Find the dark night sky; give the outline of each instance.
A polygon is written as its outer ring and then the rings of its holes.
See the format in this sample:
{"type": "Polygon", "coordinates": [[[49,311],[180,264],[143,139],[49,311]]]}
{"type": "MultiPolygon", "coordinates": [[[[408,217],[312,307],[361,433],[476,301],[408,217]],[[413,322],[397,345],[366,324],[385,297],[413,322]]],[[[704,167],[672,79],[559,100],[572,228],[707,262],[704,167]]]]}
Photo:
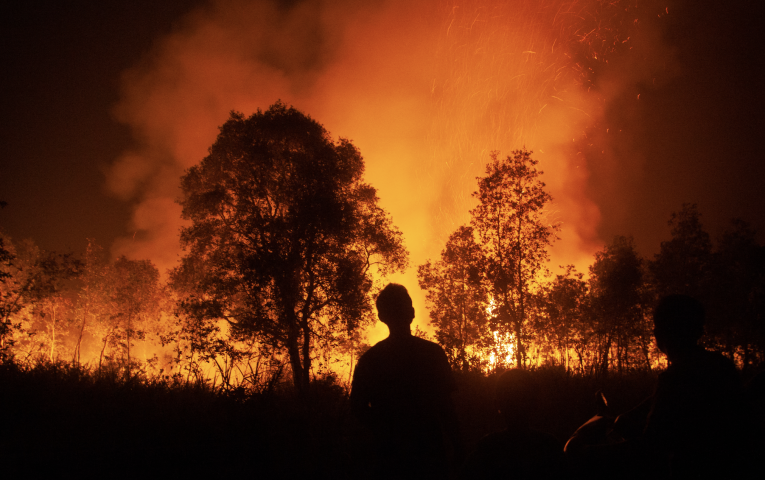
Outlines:
{"type": "MultiPolygon", "coordinates": [[[[9,204],[0,213],[0,228],[14,239],[33,238],[43,249],[81,251],[89,237],[108,247],[116,237],[125,235],[132,206],[106,192],[104,170],[133,143],[130,130],[114,121],[111,111],[120,97],[120,74],[149,52],[155,40],[173,30],[174,26],[199,0],[85,2],[29,1],[4,3],[0,10],[3,72],[0,141],[0,198],[9,204]]],[[[758,6],[729,6],[727,2],[708,2],[716,7],[701,7],[704,2],[667,2],[679,5],[665,36],[667,43],[677,49],[678,74],[660,87],[644,86],[641,108],[626,115],[615,103],[606,117],[613,125],[630,124],[635,134],[621,146],[644,159],[638,166],[625,170],[592,163],[589,195],[600,206],[602,217],[599,233],[604,241],[616,234],[634,234],[642,251],[655,251],[668,234],[666,223],[670,211],[679,209],[682,202],[696,202],[714,235],[730,217],[741,216],[765,231],[765,163],[763,159],[763,71],[762,8],[758,6]]]]}
{"type": "MultiPolygon", "coordinates": [[[[756,2],[689,2],[673,2],[663,36],[666,47],[674,49],[676,74],[662,86],[638,85],[636,91],[641,92],[641,110],[629,112],[638,118],[630,118],[614,109],[609,115],[616,125],[629,123],[637,132],[631,142],[623,145],[644,158],[642,168],[623,174],[633,176],[632,181],[615,182],[625,202],[609,203],[604,188],[593,194],[604,218],[600,235],[626,233],[634,235],[644,251],[655,251],[669,233],[666,223],[670,212],[679,210],[682,203],[698,203],[703,221],[713,235],[719,234],[732,217],[741,217],[757,226],[761,236],[765,227],[765,166],[762,143],[759,139],[765,132],[763,92],[765,81],[763,74],[762,6],[756,2]],[[613,211],[620,209],[628,212],[617,220],[613,211]]],[[[598,165],[593,165],[591,186],[607,183],[608,179],[599,177],[598,165]]]]}
{"type": "Polygon", "coordinates": [[[155,38],[171,30],[175,21],[198,2],[189,0],[155,1],[48,1],[32,0],[27,2],[4,2],[0,10],[3,67],[0,142],[2,153],[0,160],[0,198],[9,204],[0,213],[0,227],[14,239],[32,238],[43,248],[60,251],[83,250],[86,238],[94,238],[103,245],[109,245],[117,235],[124,234],[130,214],[129,205],[108,194],[104,186],[104,170],[132,141],[129,129],[114,121],[110,108],[119,100],[119,75],[149,51],[155,38]]]}

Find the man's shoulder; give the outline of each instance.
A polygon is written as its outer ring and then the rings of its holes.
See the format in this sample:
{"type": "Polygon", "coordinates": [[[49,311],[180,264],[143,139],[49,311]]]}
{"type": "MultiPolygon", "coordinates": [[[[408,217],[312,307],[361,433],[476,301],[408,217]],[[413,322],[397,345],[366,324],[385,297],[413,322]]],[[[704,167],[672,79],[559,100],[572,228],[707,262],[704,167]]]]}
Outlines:
{"type": "Polygon", "coordinates": [[[359,358],[359,363],[365,362],[369,361],[375,357],[381,355],[379,354],[385,350],[385,343],[384,345],[385,339],[368,348],[359,358]]]}
{"type": "Polygon", "coordinates": [[[388,337],[376,343],[370,347],[360,356],[359,361],[360,363],[365,362],[374,362],[378,359],[383,359],[393,354],[397,347],[395,341],[392,341],[390,337],[388,337]]]}
{"type": "Polygon", "coordinates": [[[359,364],[364,368],[376,365],[399,364],[409,362],[431,368],[448,368],[448,361],[445,352],[441,346],[433,342],[413,336],[402,339],[385,338],[371,347],[359,358],[359,364]]]}
{"type": "Polygon", "coordinates": [[[702,350],[688,362],[683,365],[679,370],[690,370],[695,372],[704,378],[713,378],[738,377],[737,371],[733,361],[719,352],[706,350],[702,350]]]}
{"type": "Polygon", "coordinates": [[[659,375],[656,392],[662,396],[681,394],[692,397],[705,396],[712,396],[716,397],[739,394],[742,388],[740,376],[732,360],[718,352],[702,350],[692,357],[671,365],[659,375]]]}
{"type": "Polygon", "coordinates": [[[443,348],[439,344],[416,336],[411,337],[413,343],[419,348],[425,350],[429,350],[435,352],[444,352],[443,348]]]}
{"type": "Polygon", "coordinates": [[[410,348],[415,352],[418,357],[430,362],[434,362],[437,364],[448,364],[447,356],[443,348],[438,344],[428,340],[413,336],[411,338],[410,348]]]}
{"type": "Polygon", "coordinates": [[[409,349],[428,352],[436,354],[445,354],[443,348],[438,344],[431,341],[414,336],[411,336],[403,342],[400,340],[393,340],[389,337],[378,342],[367,350],[361,357],[372,357],[385,354],[389,351],[404,346],[409,349]]]}

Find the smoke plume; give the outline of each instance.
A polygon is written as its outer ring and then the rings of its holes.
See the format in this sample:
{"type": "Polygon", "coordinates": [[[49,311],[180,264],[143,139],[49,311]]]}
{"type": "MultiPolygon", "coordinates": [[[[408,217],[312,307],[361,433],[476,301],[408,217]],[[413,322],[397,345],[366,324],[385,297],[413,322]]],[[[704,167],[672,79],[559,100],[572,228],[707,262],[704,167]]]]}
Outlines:
{"type": "MultiPolygon", "coordinates": [[[[640,158],[619,159],[605,118],[631,85],[649,80],[656,69],[666,67],[667,57],[650,57],[658,41],[647,33],[638,39],[626,36],[629,14],[604,32],[601,1],[527,1],[507,2],[439,0],[417,2],[397,0],[371,2],[307,0],[293,2],[229,0],[213,0],[189,14],[172,34],[158,40],[152,52],[124,74],[121,100],[114,110],[119,120],[132,127],[137,145],[114,162],[107,180],[113,194],[135,203],[130,235],[116,242],[112,251],[134,258],[150,258],[162,269],[174,267],[179,256],[178,233],[180,227],[179,176],[203,158],[232,109],[248,115],[281,99],[321,122],[333,136],[350,138],[366,158],[366,180],[377,188],[382,203],[404,234],[413,267],[438,256],[448,234],[467,221],[476,184],[492,149],[504,155],[523,147],[534,151],[554,200],[550,220],[562,222],[561,238],[553,250],[553,264],[575,263],[583,270],[600,244],[597,232],[601,207],[592,201],[591,162],[599,162],[598,171],[639,168],[640,158]],[[646,64],[649,57],[660,65],[646,64]]],[[[420,326],[425,324],[424,300],[416,285],[415,267],[396,280],[407,285],[414,296],[420,326]]],[[[631,105],[619,105],[620,112],[628,114],[631,105]]]]}

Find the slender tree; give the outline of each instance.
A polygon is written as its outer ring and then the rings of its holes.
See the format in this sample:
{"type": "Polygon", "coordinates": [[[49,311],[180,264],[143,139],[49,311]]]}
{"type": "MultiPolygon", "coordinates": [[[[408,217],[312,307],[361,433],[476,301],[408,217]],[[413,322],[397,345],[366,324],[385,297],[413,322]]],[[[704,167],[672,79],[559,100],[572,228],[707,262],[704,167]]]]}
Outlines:
{"type": "Polygon", "coordinates": [[[453,367],[464,370],[479,366],[480,355],[476,355],[485,346],[490,335],[487,324],[487,314],[488,302],[486,289],[480,278],[482,261],[481,249],[475,241],[472,227],[462,226],[450,236],[443,251],[440,260],[434,263],[428,262],[418,267],[418,277],[420,288],[426,291],[426,302],[428,307],[431,325],[435,328],[437,342],[443,346],[453,367]]]}
{"type": "Polygon", "coordinates": [[[291,107],[278,102],[264,112],[260,111],[247,118],[235,112],[220,129],[220,134],[201,163],[189,169],[181,180],[183,218],[191,223],[181,231],[181,242],[186,252],[180,267],[172,274],[173,281],[190,293],[183,304],[183,311],[200,326],[223,320],[231,327],[231,339],[255,336],[260,341],[283,351],[288,355],[296,388],[305,393],[309,382],[313,347],[322,343],[330,348],[343,335],[372,320],[373,271],[382,275],[406,267],[406,254],[400,234],[379,204],[375,189],[361,181],[365,165],[357,148],[346,138],[333,142],[328,132],[313,119],[291,107]]]}
{"type": "Polygon", "coordinates": [[[546,289],[545,308],[546,315],[541,319],[543,324],[538,329],[545,332],[548,344],[557,352],[559,364],[563,365],[567,370],[571,368],[571,362],[570,355],[572,351],[576,354],[580,371],[584,370],[586,353],[592,335],[591,324],[587,321],[590,316],[589,301],[589,291],[587,283],[583,278],[583,274],[577,271],[573,265],[564,266],[564,272],[556,276],[546,289]]]}
{"type": "Polygon", "coordinates": [[[131,348],[136,340],[145,340],[147,322],[160,316],[160,300],[161,292],[159,282],[159,272],[152,262],[148,260],[131,260],[122,255],[114,262],[112,271],[114,283],[114,287],[112,291],[112,304],[114,308],[114,313],[117,337],[126,357],[125,368],[126,377],[130,378],[132,369],[131,360],[131,348]]]}
{"type": "Polygon", "coordinates": [[[83,341],[87,332],[99,339],[103,338],[110,328],[106,327],[108,323],[113,310],[110,297],[110,290],[112,282],[111,266],[102,249],[94,240],[88,238],[85,254],[83,260],[83,265],[75,311],[75,316],[78,323],[72,359],[73,363],[80,364],[82,357],[83,341]]]}
{"type": "Polygon", "coordinates": [[[595,330],[599,339],[599,369],[602,374],[607,374],[610,363],[615,360],[619,371],[630,364],[636,347],[642,347],[643,359],[648,360],[646,349],[650,342],[651,330],[646,317],[647,313],[644,276],[644,262],[637,252],[632,237],[616,236],[611,244],[605,246],[603,250],[595,254],[595,260],[590,269],[590,287],[592,307],[596,325],[595,330]]]}
{"type": "Polygon", "coordinates": [[[545,207],[553,200],[539,177],[544,173],[535,169],[538,162],[531,157],[532,152],[524,150],[515,151],[505,158],[499,158],[498,153],[494,151],[486,168],[486,177],[478,177],[478,191],[473,194],[479,201],[479,205],[471,211],[471,224],[476,232],[482,249],[484,261],[483,276],[489,295],[495,305],[490,321],[493,330],[502,335],[512,334],[515,341],[515,359],[518,366],[524,365],[531,336],[529,325],[529,314],[532,298],[539,290],[539,278],[547,273],[545,265],[549,258],[547,249],[555,239],[560,226],[550,223],[545,207]]]}
{"type": "MultiPolygon", "coordinates": [[[[68,288],[68,282],[79,275],[80,262],[71,255],[45,251],[40,249],[31,241],[24,241],[13,245],[6,236],[0,256],[0,354],[3,359],[12,359],[14,355],[12,348],[19,338],[27,340],[37,327],[49,334],[42,347],[52,356],[55,351],[55,335],[57,323],[56,315],[48,316],[52,308],[57,309],[60,305],[56,302],[56,298],[63,299],[62,292],[68,288]]],[[[27,348],[28,357],[33,353],[34,348],[27,348]]]]}

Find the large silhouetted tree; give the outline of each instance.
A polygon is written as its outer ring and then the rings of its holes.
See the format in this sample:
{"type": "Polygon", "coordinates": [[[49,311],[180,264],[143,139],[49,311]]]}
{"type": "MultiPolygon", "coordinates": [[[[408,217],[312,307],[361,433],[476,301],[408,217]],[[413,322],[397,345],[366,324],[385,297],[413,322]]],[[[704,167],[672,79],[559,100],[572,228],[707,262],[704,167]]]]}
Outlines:
{"type": "Polygon", "coordinates": [[[186,172],[181,181],[183,216],[191,225],[182,229],[181,242],[186,252],[180,267],[173,274],[174,282],[190,293],[183,304],[183,311],[202,327],[223,319],[231,326],[232,339],[253,338],[287,352],[297,389],[305,391],[310,378],[312,348],[319,343],[328,346],[372,318],[373,271],[383,274],[406,267],[406,254],[400,234],[379,204],[375,189],[362,181],[364,162],[357,148],[346,138],[335,142],[319,123],[295,109],[278,102],[265,111],[260,111],[247,118],[242,113],[232,113],[203,161],[186,172]]]}
{"type": "Polygon", "coordinates": [[[489,332],[486,324],[488,301],[486,289],[481,280],[482,252],[474,238],[473,228],[467,226],[462,226],[450,236],[443,251],[440,260],[434,263],[429,261],[418,268],[418,279],[421,288],[426,291],[426,300],[429,310],[430,322],[436,331],[436,339],[444,348],[453,367],[460,369],[467,369],[478,364],[479,355],[470,356],[470,350],[479,350],[485,344],[486,336],[489,332]]]}
{"type": "Polygon", "coordinates": [[[471,223],[477,234],[485,262],[483,270],[484,282],[495,305],[490,321],[493,330],[503,335],[510,334],[514,335],[516,364],[522,367],[527,354],[526,349],[530,336],[528,325],[532,296],[538,291],[538,278],[546,272],[545,265],[549,257],[547,249],[555,239],[559,226],[550,223],[545,208],[552,198],[545,190],[545,185],[539,178],[543,173],[536,169],[537,161],[531,158],[531,151],[519,150],[503,159],[494,151],[486,168],[486,177],[478,177],[478,191],[473,194],[479,201],[479,205],[471,211],[471,223]]]}

